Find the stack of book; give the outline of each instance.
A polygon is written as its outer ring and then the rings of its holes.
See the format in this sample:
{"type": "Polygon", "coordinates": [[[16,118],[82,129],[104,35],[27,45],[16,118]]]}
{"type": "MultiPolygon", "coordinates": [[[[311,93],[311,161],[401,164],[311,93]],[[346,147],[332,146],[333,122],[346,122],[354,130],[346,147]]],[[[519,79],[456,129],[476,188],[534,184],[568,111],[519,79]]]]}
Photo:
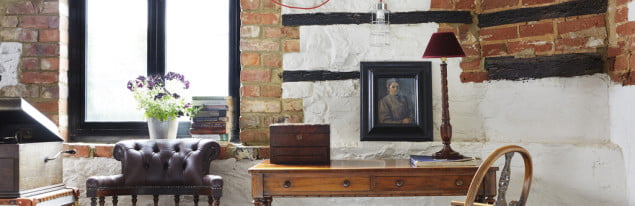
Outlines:
{"type": "Polygon", "coordinates": [[[227,136],[229,118],[230,108],[228,105],[228,100],[224,97],[192,97],[192,106],[200,108],[197,114],[193,118],[191,123],[190,132],[193,138],[209,138],[222,141],[221,136],[227,136]]]}
{"type": "Polygon", "coordinates": [[[452,160],[446,159],[436,159],[432,156],[420,155],[410,155],[410,165],[413,167],[424,167],[447,166],[477,166],[480,159],[473,157],[465,157],[462,159],[456,159],[452,160]]]}

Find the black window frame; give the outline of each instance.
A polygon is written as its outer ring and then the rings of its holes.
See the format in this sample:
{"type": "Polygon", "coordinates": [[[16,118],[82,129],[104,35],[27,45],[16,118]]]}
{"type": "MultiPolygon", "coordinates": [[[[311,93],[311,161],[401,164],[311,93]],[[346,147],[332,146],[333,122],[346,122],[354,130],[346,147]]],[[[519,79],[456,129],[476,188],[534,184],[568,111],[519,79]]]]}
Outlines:
{"type": "MultiPolygon", "coordinates": [[[[85,77],[86,61],[86,0],[70,0],[69,5],[69,65],[68,78],[69,86],[68,103],[69,139],[73,141],[112,142],[125,139],[144,137],[148,136],[147,122],[85,122],[85,99],[86,81],[85,77]]],[[[165,14],[166,0],[148,0],[148,53],[147,63],[148,67],[147,74],[165,74],[165,14]]],[[[233,116],[238,117],[240,113],[239,102],[240,74],[240,52],[239,48],[240,20],[240,6],[238,0],[229,0],[229,5],[229,54],[229,94],[233,99],[233,116]]],[[[232,134],[230,141],[239,143],[238,132],[238,118],[232,118],[232,134]]],[[[190,136],[186,133],[190,122],[179,122],[179,137],[190,136]]]]}

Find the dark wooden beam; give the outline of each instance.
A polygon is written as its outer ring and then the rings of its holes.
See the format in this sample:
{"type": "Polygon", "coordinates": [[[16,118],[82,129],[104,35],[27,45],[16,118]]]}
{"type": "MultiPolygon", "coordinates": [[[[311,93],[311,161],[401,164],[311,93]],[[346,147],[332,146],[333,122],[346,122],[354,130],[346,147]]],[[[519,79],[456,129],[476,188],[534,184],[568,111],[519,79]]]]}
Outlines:
{"type": "Polygon", "coordinates": [[[604,61],[601,54],[583,53],[577,54],[567,54],[529,58],[516,58],[511,56],[501,57],[490,57],[485,59],[484,67],[488,72],[488,78],[491,80],[517,80],[536,79],[548,77],[568,77],[586,75],[603,72],[604,61]]]}
{"type": "MultiPolygon", "coordinates": [[[[313,13],[309,14],[284,14],[282,17],[282,24],[285,26],[296,26],[319,25],[351,24],[365,24],[370,23],[371,19],[370,13],[313,13]]],[[[463,23],[468,24],[472,23],[472,17],[469,11],[420,11],[416,12],[398,12],[390,14],[390,24],[408,24],[434,22],[439,23],[463,23]]]]}
{"type": "Polygon", "coordinates": [[[283,71],[283,82],[289,82],[312,81],[319,81],[336,80],[359,79],[360,72],[336,72],[320,70],[314,71],[283,71]]]}
{"type": "Polygon", "coordinates": [[[532,21],[536,21],[545,19],[583,15],[605,13],[607,10],[608,4],[607,0],[578,0],[547,6],[515,9],[489,13],[486,13],[478,15],[479,22],[478,26],[482,28],[500,25],[532,21]]]}

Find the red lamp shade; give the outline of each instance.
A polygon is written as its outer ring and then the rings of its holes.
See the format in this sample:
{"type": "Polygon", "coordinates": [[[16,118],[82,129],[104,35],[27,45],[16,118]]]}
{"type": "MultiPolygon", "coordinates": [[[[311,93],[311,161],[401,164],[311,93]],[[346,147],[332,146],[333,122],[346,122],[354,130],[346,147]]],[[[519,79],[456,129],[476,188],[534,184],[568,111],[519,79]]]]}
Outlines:
{"type": "Polygon", "coordinates": [[[453,32],[437,32],[432,35],[427,47],[423,55],[423,58],[432,58],[453,57],[464,57],[465,55],[453,32]]]}

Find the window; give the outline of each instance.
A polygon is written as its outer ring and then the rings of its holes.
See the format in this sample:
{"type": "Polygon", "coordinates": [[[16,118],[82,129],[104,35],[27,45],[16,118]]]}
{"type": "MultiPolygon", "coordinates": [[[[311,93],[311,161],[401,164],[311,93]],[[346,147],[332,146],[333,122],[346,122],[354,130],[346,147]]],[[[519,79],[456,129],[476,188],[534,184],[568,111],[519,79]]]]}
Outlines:
{"type": "MultiPolygon", "coordinates": [[[[147,135],[147,127],[142,112],[136,109],[136,103],[124,85],[139,75],[162,74],[171,71],[183,74],[191,83],[190,96],[231,96],[238,98],[239,83],[239,10],[238,1],[234,0],[214,1],[202,0],[74,0],[69,2],[70,9],[69,52],[70,67],[69,76],[69,131],[71,140],[113,141],[112,137],[147,135]]],[[[189,122],[183,121],[180,126],[179,136],[186,135],[189,122]]],[[[238,112],[238,101],[234,101],[234,111],[238,112]]],[[[233,128],[237,128],[235,119],[233,128]]]]}

